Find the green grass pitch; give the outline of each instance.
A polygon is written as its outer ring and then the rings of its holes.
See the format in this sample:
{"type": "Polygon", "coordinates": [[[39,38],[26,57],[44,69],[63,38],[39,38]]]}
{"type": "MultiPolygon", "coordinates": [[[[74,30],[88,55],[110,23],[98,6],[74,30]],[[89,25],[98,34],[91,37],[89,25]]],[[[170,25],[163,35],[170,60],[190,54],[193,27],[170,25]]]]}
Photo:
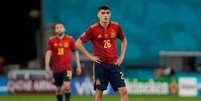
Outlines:
{"type": "MultiPolygon", "coordinates": [[[[56,99],[54,95],[42,94],[18,94],[16,95],[0,95],[0,101],[56,101],[56,99]]],[[[170,96],[133,96],[129,95],[129,101],[201,101],[201,97],[186,97],[170,96]]],[[[71,101],[94,101],[94,96],[72,96],[71,99],[71,101]]],[[[120,101],[119,98],[119,96],[104,96],[104,100],[102,101],[120,101]]]]}

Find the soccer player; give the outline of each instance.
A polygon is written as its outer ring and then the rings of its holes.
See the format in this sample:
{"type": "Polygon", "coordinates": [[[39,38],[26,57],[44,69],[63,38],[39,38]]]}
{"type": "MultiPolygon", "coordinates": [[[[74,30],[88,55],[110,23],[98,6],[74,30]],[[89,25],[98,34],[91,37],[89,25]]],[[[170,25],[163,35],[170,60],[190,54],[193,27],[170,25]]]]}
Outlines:
{"type": "Polygon", "coordinates": [[[54,35],[49,38],[47,52],[46,50],[45,63],[45,70],[48,74],[49,73],[53,72],[53,76],[54,80],[53,79],[54,84],[56,87],[56,93],[57,101],[62,101],[63,99],[63,94],[64,94],[66,101],[70,101],[70,81],[72,78],[72,66],[71,61],[72,63],[72,52],[75,52],[76,63],[77,63],[76,73],[79,75],[81,74],[81,70],[80,63],[79,54],[76,48],[73,37],[68,35],[65,35],[65,29],[64,24],[59,22],[60,23],[55,23],[53,26],[54,31],[54,35]]]}
{"type": "Polygon", "coordinates": [[[119,24],[115,22],[111,21],[110,16],[111,18],[111,12],[109,6],[105,5],[103,5],[99,7],[97,15],[100,21],[90,26],[80,37],[77,41],[76,44],[83,54],[84,54],[91,59],[90,60],[94,62],[95,70],[95,82],[94,86],[95,92],[95,101],[102,101],[103,91],[107,89],[108,84],[109,82],[112,86],[114,90],[119,92],[121,101],[128,101],[128,95],[127,90],[123,76],[123,74],[120,69],[120,66],[123,61],[125,54],[125,53],[127,46],[127,40],[119,24]],[[86,50],[86,49],[83,44],[89,41],[93,42],[92,43],[94,54],[93,54],[86,50]],[[117,44],[116,40],[117,38],[121,40],[121,52],[119,56],[118,58],[117,45],[117,44]]]}

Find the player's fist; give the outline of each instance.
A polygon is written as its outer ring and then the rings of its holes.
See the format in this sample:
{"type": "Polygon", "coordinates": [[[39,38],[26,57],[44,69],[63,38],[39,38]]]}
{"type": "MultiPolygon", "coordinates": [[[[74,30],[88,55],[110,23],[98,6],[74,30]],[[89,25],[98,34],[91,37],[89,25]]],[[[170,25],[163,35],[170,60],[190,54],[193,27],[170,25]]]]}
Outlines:
{"type": "Polygon", "coordinates": [[[78,66],[76,70],[76,74],[79,75],[81,75],[82,71],[80,66],[78,66]]]}
{"type": "Polygon", "coordinates": [[[120,56],[117,60],[115,64],[117,65],[121,65],[123,61],[124,57],[122,56],[120,56]]]}
{"type": "Polygon", "coordinates": [[[96,56],[91,56],[90,59],[94,62],[96,62],[100,64],[102,61],[96,56]]]}
{"type": "Polygon", "coordinates": [[[48,65],[47,67],[46,65],[45,70],[47,73],[52,73],[52,71],[50,67],[48,65]]]}

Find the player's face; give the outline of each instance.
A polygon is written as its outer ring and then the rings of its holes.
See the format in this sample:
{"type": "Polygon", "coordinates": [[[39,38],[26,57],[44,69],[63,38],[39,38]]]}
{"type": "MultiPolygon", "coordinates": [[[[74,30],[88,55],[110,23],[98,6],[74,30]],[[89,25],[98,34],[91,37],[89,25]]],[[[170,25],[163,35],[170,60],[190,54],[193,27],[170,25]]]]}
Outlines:
{"type": "Polygon", "coordinates": [[[104,23],[108,23],[109,22],[111,17],[111,13],[109,9],[107,10],[100,10],[98,13],[99,20],[104,23]]]}
{"type": "Polygon", "coordinates": [[[64,34],[65,29],[63,24],[56,24],[55,27],[55,34],[60,35],[64,34]]]}

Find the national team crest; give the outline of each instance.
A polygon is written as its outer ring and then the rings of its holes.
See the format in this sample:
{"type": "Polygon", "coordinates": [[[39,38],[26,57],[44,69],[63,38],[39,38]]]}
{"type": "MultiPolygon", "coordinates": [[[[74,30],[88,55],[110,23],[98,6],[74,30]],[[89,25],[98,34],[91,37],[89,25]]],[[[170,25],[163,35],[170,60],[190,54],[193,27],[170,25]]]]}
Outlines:
{"type": "Polygon", "coordinates": [[[111,32],[111,38],[115,38],[117,34],[116,33],[113,29],[111,32]]]}
{"type": "Polygon", "coordinates": [[[67,42],[66,43],[65,41],[64,46],[66,49],[69,45],[69,43],[67,42]]]}
{"type": "Polygon", "coordinates": [[[116,36],[116,32],[112,32],[111,34],[111,38],[115,38],[116,36]]]}

